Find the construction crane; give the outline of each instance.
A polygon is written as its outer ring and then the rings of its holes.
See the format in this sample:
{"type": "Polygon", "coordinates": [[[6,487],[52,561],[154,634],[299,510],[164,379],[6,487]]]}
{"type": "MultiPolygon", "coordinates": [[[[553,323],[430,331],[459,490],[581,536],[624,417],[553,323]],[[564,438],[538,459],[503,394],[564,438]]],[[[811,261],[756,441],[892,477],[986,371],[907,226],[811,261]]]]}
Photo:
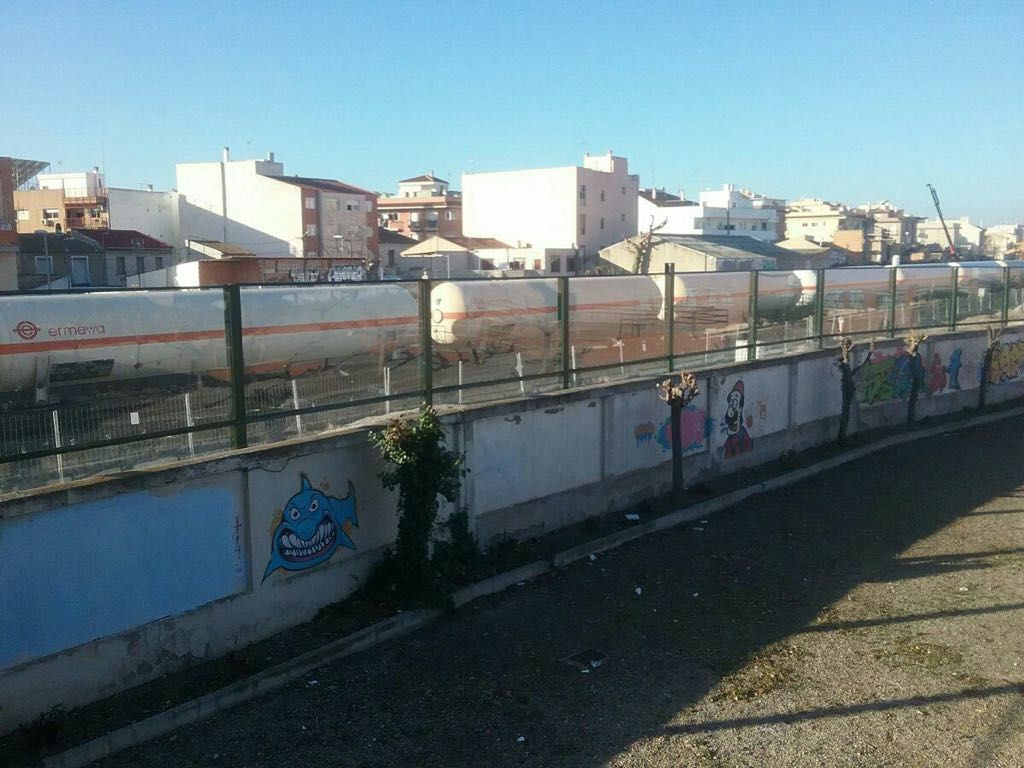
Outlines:
{"type": "Polygon", "coordinates": [[[930,183],[926,185],[930,190],[938,216],[946,237],[949,249],[949,254],[951,259],[956,259],[957,254],[947,226],[942,213],[938,196],[934,187],[930,183]]]}

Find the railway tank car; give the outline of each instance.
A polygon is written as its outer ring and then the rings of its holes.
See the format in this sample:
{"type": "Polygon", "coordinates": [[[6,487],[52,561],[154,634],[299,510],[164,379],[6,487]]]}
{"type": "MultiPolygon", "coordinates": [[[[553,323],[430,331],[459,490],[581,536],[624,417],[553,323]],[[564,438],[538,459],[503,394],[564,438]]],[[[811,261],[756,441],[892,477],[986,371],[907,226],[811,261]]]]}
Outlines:
{"type": "MultiPolygon", "coordinates": [[[[1024,264],[1000,261],[974,261],[956,263],[858,266],[826,270],[825,291],[830,303],[840,305],[854,304],[877,309],[887,303],[890,290],[889,283],[891,271],[895,270],[898,296],[906,302],[928,296],[940,297],[950,295],[952,283],[951,268],[958,267],[958,292],[962,294],[981,290],[1000,292],[1003,287],[1003,267],[1009,267],[1010,288],[1024,289],[1024,264]]],[[[800,302],[808,305],[815,301],[817,272],[813,270],[798,270],[794,272],[802,286],[800,302]]]]}
{"type": "MultiPolygon", "coordinates": [[[[703,318],[705,323],[720,325],[734,325],[747,322],[750,303],[750,277],[748,272],[717,272],[713,273],[677,273],[674,279],[673,300],[677,321],[690,322],[703,318]]],[[[801,296],[802,283],[794,272],[759,271],[758,276],[758,312],[763,315],[782,314],[796,306],[801,296]]],[[[659,312],[659,319],[664,321],[664,311],[659,312]]]]}
{"type": "MultiPolygon", "coordinates": [[[[50,385],[125,380],[179,374],[204,374],[227,369],[223,303],[215,292],[199,290],[177,291],[144,291],[8,296],[0,304],[0,392],[19,393],[35,388],[38,401],[50,385]]],[[[342,361],[353,356],[415,343],[418,321],[416,300],[408,289],[395,283],[358,286],[278,287],[246,288],[242,292],[243,351],[248,372],[316,361],[342,361]]]]}
{"type": "MultiPolygon", "coordinates": [[[[557,335],[559,327],[557,281],[549,278],[519,280],[447,282],[433,286],[431,301],[432,338],[436,343],[456,347],[482,348],[495,343],[538,344],[557,335]]],[[[572,279],[569,285],[570,321],[572,332],[612,339],[657,321],[663,302],[662,294],[653,280],[644,276],[604,276],[572,279]]]]}

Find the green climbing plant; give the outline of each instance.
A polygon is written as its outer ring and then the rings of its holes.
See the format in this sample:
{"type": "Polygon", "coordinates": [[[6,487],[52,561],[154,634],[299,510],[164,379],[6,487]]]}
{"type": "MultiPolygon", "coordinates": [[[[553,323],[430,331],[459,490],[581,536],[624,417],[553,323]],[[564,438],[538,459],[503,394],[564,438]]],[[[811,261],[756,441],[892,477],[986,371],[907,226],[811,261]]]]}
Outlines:
{"type": "MultiPolygon", "coordinates": [[[[383,430],[372,435],[371,439],[381,455],[391,466],[378,475],[385,488],[398,491],[398,533],[394,548],[385,566],[397,597],[404,600],[415,599],[431,601],[448,581],[446,575],[457,567],[451,563],[431,559],[431,547],[441,499],[451,502],[456,500],[464,469],[463,456],[446,446],[444,431],[435,411],[428,406],[414,419],[394,421],[383,430]]],[[[479,551],[468,529],[467,516],[461,512],[448,521],[448,540],[434,553],[441,556],[456,553],[461,557],[475,556],[479,551]]]]}

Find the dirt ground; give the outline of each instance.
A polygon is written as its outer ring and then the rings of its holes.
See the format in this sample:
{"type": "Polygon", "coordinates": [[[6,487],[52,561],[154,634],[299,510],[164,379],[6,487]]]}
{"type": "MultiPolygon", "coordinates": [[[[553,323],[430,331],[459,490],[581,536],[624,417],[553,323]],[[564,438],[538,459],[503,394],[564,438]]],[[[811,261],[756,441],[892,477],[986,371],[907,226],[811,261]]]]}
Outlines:
{"type": "Polygon", "coordinates": [[[893,448],[694,524],[651,536],[466,608],[417,634],[323,668],[297,684],[99,764],[107,768],[135,766],[699,766],[924,766],[1021,767],[1024,756],[1024,418],[1010,420],[893,448]]]}

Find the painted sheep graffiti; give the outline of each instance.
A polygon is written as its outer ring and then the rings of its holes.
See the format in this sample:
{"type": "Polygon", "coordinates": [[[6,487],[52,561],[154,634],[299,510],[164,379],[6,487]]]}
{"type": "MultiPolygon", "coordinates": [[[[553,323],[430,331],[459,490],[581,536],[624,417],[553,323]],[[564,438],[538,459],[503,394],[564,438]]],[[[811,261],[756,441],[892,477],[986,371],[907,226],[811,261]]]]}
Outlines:
{"type": "Polygon", "coordinates": [[[305,475],[301,475],[301,490],[289,498],[284,507],[280,522],[272,534],[271,555],[261,582],[276,570],[299,571],[315,567],[329,560],[340,547],[355,549],[355,545],[350,536],[353,526],[358,527],[354,486],[349,481],[348,494],[343,498],[331,497],[311,485],[305,475]]]}

